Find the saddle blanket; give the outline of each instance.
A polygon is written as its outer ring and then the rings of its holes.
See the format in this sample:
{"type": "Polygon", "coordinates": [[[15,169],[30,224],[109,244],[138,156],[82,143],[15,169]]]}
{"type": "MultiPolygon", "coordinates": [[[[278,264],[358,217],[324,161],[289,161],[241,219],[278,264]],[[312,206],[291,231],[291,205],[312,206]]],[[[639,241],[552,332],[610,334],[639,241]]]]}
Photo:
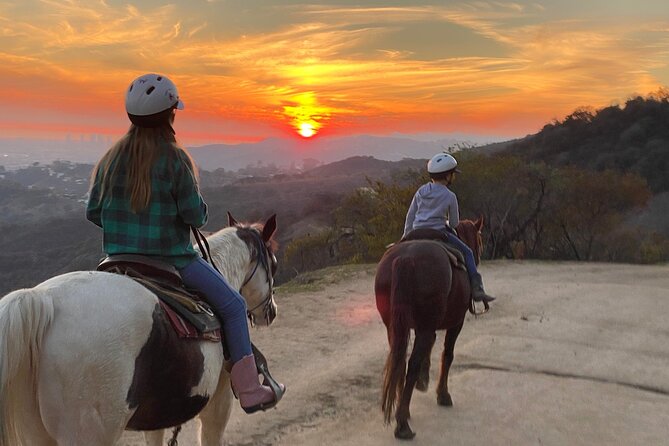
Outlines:
{"type": "Polygon", "coordinates": [[[198,331],[196,327],[190,322],[186,320],[182,317],[168,305],[164,301],[160,300],[160,304],[163,310],[175,331],[179,337],[183,338],[200,339],[215,342],[221,342],[222,336],[219,328],[217,329],[203,333],[198,331]]]}
{"type": "Polygon", "coordinates": [[[424,228],[425,229],[417,229],[413,230],[400,240],[400,243],[416,240],[429,240],[441,242],[441,244],[450,261],[452,266],[459,269],[466,270],[464,257],[461,251],[456,247],[450,244],[446,235],[437,230],[424,228]]]}

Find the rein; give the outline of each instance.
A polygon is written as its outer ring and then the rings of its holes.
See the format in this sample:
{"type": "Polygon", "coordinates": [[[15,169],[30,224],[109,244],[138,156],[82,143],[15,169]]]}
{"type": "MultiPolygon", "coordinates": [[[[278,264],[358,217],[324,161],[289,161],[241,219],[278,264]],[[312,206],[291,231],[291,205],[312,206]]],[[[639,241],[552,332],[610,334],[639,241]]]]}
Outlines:
{"type": "Polygon", "coordinates": [[[220,271],[214,262],[210,252],[210,248],[207,240],[205,236],[201,232],[201,231],[193,226],[190,226],[195,239],[199,247],[204,260],[211,264],[211,265],[216,271],[220,273],[220,271]]]}

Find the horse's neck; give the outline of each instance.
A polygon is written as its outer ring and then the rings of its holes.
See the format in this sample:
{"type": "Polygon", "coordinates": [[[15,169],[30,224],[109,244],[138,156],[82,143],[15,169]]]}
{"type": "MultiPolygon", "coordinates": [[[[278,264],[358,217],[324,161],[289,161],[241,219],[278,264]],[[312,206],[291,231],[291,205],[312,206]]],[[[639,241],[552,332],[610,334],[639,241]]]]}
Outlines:
{"type": "Polygon", "coordinates": [[[212,256],[216,265],[230,286],[234,289],[239,289],[244,281],[250,261],[250,252],[245,242],[238,237],[234,228],[226,228],[213,234],[207,238],[212,256]]]}

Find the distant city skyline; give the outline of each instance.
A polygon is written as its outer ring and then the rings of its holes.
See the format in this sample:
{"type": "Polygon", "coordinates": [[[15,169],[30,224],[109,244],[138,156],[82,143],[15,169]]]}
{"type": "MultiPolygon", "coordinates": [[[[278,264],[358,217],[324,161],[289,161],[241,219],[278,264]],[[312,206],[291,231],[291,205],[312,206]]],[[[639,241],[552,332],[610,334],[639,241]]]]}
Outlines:
{"type": "Polygon", "coordinates": [[[547,121],[563,118],[579,106],[604,107],[638,95],[646,95],[669,85],[669,5],[665,0],[613,1],[442,1],[438,2],[333,0],[324,2],[284,1],[204,0],[166,4],[152,0],[67,0],[0,1],[0,93],[4,101],[0,111],[0,138],[17,138],[65,140],[66,135],[99,135],[106,144],[123,134],[129,125],[123,109],[123,93],[132,79],[145,72],[158,72],[173,78],[187,107],[179,113],[175,125],[180,140],[188,145],[253,142],[273,137],[304,139],[326,136],[460,133],[502,140],[538,132],[547,121]]]}

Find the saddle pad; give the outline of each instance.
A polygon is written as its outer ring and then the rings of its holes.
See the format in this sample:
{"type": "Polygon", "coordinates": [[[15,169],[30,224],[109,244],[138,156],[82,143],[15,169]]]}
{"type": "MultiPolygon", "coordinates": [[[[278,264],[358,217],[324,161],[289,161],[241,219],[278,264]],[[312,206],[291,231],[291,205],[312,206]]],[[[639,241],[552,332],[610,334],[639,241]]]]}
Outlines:
{"type": "Polygon", "coordinates": [[[416,229],[408,233],[405,237],[400,240],[400,243],[416,240],[430,240],[439,242],[450,259],[452,266],[461,269],[466,270],[464,256],[458,248],[450,244],[445,234],[437,230],[425,228],[423,229],[416,229]]]}
{"type": "Polygon", "coordinates": [[[460,269],[466,270],[466,266],[465,262],[464,257],[461,251],[455,247],[451,245],[446,243],[442,243],[442,247],[444,248],[447,255],[448,255],[452,265],[453,266],[460,269]]]}
{"type": "Polygon", "coordinates": [[[143,278],[134,277],[132,278],[154,293],[158,298],[161,303],[167,306],[177,314],[185,321],[189,323],[199,332],[203,334],[219,330],[221,326],[219,321],[205,302],[199,300],[195,300],[185,290],[177,289],[167,285],[157,283],[143,278]]]}
{"type": "Polygon", "coordinates": [[[220,329],[216,329],[208,332],[199,332],[194,325],[177,314],[171,307],[161,300],[160,304],[172,326],[180,338],[198,339],[215,342],[221,342],[222,338],[220,329]]]}

